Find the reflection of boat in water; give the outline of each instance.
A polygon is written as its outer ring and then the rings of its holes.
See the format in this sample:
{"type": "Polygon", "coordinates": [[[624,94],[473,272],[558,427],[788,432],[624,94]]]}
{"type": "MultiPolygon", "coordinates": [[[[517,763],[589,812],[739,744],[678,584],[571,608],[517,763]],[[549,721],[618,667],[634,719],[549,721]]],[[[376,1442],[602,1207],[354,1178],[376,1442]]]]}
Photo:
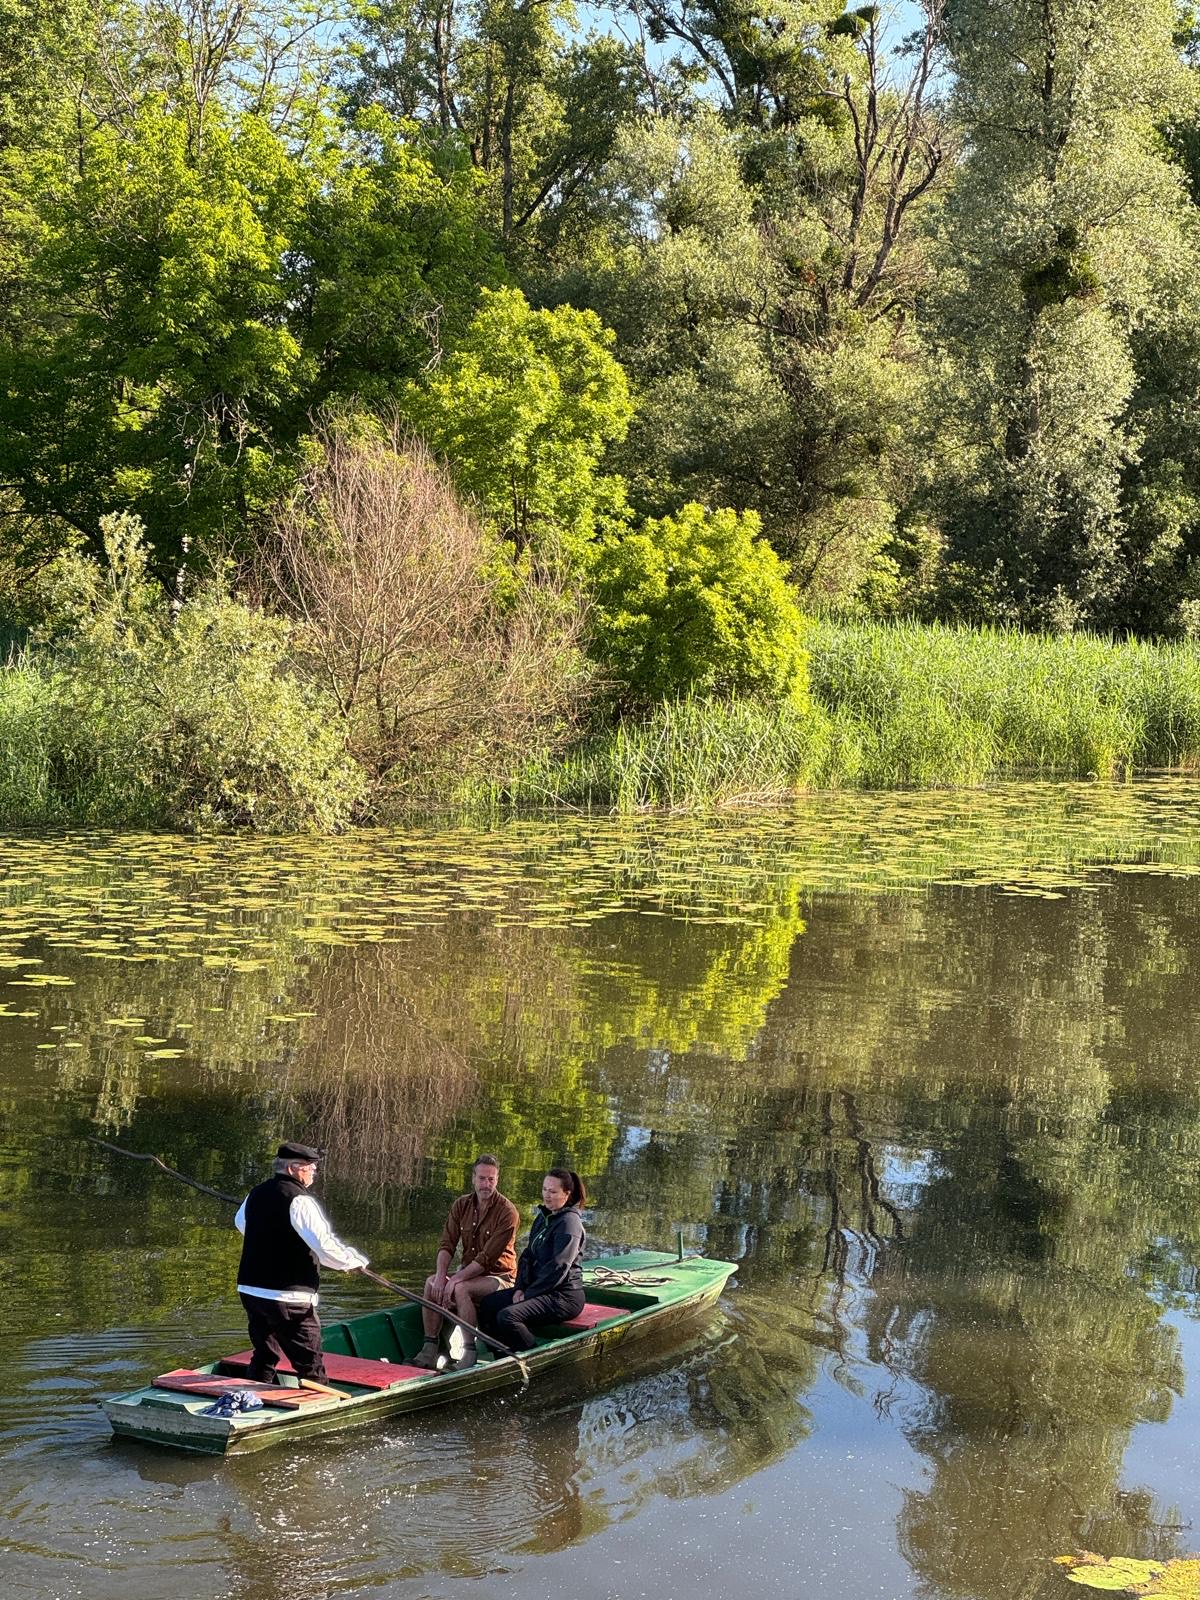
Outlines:
{"type": "MultiPolygon", "coordinates": [[[[248,1352],[160,1376],[148,1386],[101,1402],[115,1434],[210,1454],[240,1454],[279,1442],[363,1424],[521,1382],[521,1366],[511,1357],[496,1357],[481,1347],[476,1367],[436,1374],[410,1364],[423,1339],[418,1306],[404,1304],[325,1326],[323,1334],[327,1380],[339,1395],[301,1387],[282,1371],[277,1385],[252,1385],[246,1378],[248,1352]],[[222,1392],[254,1388],[263,1402],[261,1408],[228,1416],[204,1414],[222,1392]]],[[[589,1262],[583,1275],[587,1302],[579,1318],[541,1330],[536,1346],[522,1358],[530,1372],[603,1355],[650,1331],[658,1331],[716,1301],[736,1265],[697,1257],[677,1260],[635,1252],[589,1262]]]]}

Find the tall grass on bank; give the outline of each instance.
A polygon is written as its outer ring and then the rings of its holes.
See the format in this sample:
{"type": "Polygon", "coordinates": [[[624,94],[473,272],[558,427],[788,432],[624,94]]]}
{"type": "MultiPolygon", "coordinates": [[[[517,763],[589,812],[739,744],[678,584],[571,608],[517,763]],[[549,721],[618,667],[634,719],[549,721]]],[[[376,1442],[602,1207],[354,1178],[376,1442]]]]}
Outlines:
{"type": "Polygon", "coordinates": [[[0,826],[15,823],[39,824],[57,821],[51,783],[51,702],[44,676],[21,659],[0,667],[0,826]]]}
{"type": "Polygon", "coordinates": [[[796,774],[824,766],[827,756],[828,722],[791,704],[769,705],[749,700],[717,702],[687,697],[663,704],[645,721],[626,721],[564,756],[528,762],[494,798],[517,807],[604,807],[625,811],[656,807],[685,809],[711,805],[761,802],[784,797],[796,787],[796,774]]]}
{"type": "Polygon", "coordinates": [[[651,807],[692,808],[780,798],[796,790],[839,787],[968,786],[1009,775],[1120,778],[1138,769],[1200,767],[1200,648],[1192,644],[1115,643],[1090,636],[1050,637],[999,630],[897,624],[821,622],[810,634],[810,707],[680,699],[593,738],[563,759],[532,762],[492,796],[509,805],[604,807],[624,811],[651,807]]]}
{"type": "Polygon", "coordinates": [[[89,824],[135,827],[174,826],[177,822],[165,802],[166,784],[155,784],[155,775],[134,758],[137,747],[108,751],[109,731],[100,718],[79,714],[79,709],[64,692],[65,680],[52,665],[27,652],[0,666],[0,829],[89,824]]]}
{"type": "Polygon", "coordinates": [[[1115,642],[1087,635],[1061,637],[943,626],[821,623],[811,634],[810,683],[814,704],[852,727],[862,742],[862,766],[856,780],[870,787],[912,784],[977,782],[986,777],[1018,773],[1111,778],[1146,768],[1200,765],[1200,648],[1191,643],[1115,642]]]}

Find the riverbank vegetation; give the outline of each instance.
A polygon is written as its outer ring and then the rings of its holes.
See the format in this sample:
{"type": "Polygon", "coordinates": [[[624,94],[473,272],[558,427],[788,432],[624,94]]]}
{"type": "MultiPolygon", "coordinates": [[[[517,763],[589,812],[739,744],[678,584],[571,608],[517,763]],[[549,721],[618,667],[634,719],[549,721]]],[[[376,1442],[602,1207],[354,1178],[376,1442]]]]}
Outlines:
{"type": "Polygon", "coordinates": [[[461,804],[693,805],[770,797],[808,786],[972,783],[1014,772],[1107,777],[1198,760],[1200,558],[1200,33],[1171,0],[1011,8],[922,0],[905,37],[880,9],[806,0],[734,21],[714,8],[607,0],[582,24],[569,5],[245,4],[213,0],[32,0],[1,25],[0,642],[0,817],[11,825],[66,821],[320,829],[461,804]]]}
{"type": "Polygon", "coordinates": [[[538,700],[539,674],[567,648],[560,615],[547,636],[523,625],[493,659],[473,654],[457,675],[440,656],[437,673],[422,673],[427,624],[441,639],[449,619],[438,605],[412,648],[368,659],[367,641],[356,631],[326,667],[332,688],[322,689],[309,671],[317,637],[332,651],[337,635],[310,635],[209,590],[167,620],[159,600],[135,637],[29,654],[0,675],[1,805],[12,823],[36,826],[72,821],[178,827],[225,825],[330,830],[359,819],[444,810],[490,813],[516,808],[688,809],[779,801],[799,790],[967,785],[1024,775],[1121,780],[1139,770],[1200,767],[1200,647],[1190,641],[1154,644],[915,624],[821,621],[806,634],[809,690],[803,698],[682,695],[588,726],[561,700],[538,700]],[[407,786],[379,758],[409,719],[419,728],[408,745],[407,786]],[[365,663],[353,692],[363,698],[362,725],[346,720],[356,703],[337,677],[348,658],[365,663]],[[525,739],[532,732],[542,752],[530,758],[525,739]]]}
{"type": "Polygon", "coordinates": [[[1057,638],[961,627],[825,621],[809,633],[811,698],[805,707],[746,699],[665,701],[646,717],[604,731],[561,759],[531,763],[518,773],[503,798],[522,804],[598,805],[622,810],[650,806],[686,807],[781,799],[798,789],[883,788],[917,785],[972,785],[1018,775],[1119,779],[1148,768],[1195,768],[1200,762],[1200,649],[1188,642],[1173,645],[1121,644],[1081,635],[1057,638]]]}

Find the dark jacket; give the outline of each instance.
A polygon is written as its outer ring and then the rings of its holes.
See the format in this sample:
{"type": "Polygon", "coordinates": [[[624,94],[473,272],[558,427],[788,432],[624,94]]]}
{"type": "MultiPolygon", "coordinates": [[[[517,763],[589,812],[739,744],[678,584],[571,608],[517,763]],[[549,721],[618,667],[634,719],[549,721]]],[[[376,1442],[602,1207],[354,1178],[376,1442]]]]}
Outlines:
{"type": "Polygon", "coordinates": [[[307,1192],[303,1185],[288,1176],[276,1175],[252,1189],[245,1202],[245,1232],[237,1282],[278,1291],[307,1290],[315,1293],[319,1286],[319,1268],[316,1256],[292,1226],[290,1212],[292,1201],[307,1192]]]}
{"type": "Polygon", "coordinates": [[[575,1287],[582,1292],[582,1274],[581,1261],[586,1235],[578,1205],[569,1204],[552,1213],[539,1204],[526,1247],[518,1259],[515,1286],[528,1298],[575,1287]]]}

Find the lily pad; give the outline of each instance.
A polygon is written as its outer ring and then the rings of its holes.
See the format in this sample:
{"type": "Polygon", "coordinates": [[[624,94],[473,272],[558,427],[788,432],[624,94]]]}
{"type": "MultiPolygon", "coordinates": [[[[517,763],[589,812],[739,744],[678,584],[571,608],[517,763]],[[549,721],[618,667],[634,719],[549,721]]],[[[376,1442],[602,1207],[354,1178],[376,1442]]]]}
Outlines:
{"type": "Polygon", "coordinates": [[[1088,1551],[1054,1558],[1056,1564],[1065,1568],[1068,1581],[1094,1589],[1140,1597],[1172,1597],[1176,1600],[1200,1600],[1200,1558],[1192,1557],[1165,1562],[1119,1556],[1107,1558],[1088,1551]]]}

